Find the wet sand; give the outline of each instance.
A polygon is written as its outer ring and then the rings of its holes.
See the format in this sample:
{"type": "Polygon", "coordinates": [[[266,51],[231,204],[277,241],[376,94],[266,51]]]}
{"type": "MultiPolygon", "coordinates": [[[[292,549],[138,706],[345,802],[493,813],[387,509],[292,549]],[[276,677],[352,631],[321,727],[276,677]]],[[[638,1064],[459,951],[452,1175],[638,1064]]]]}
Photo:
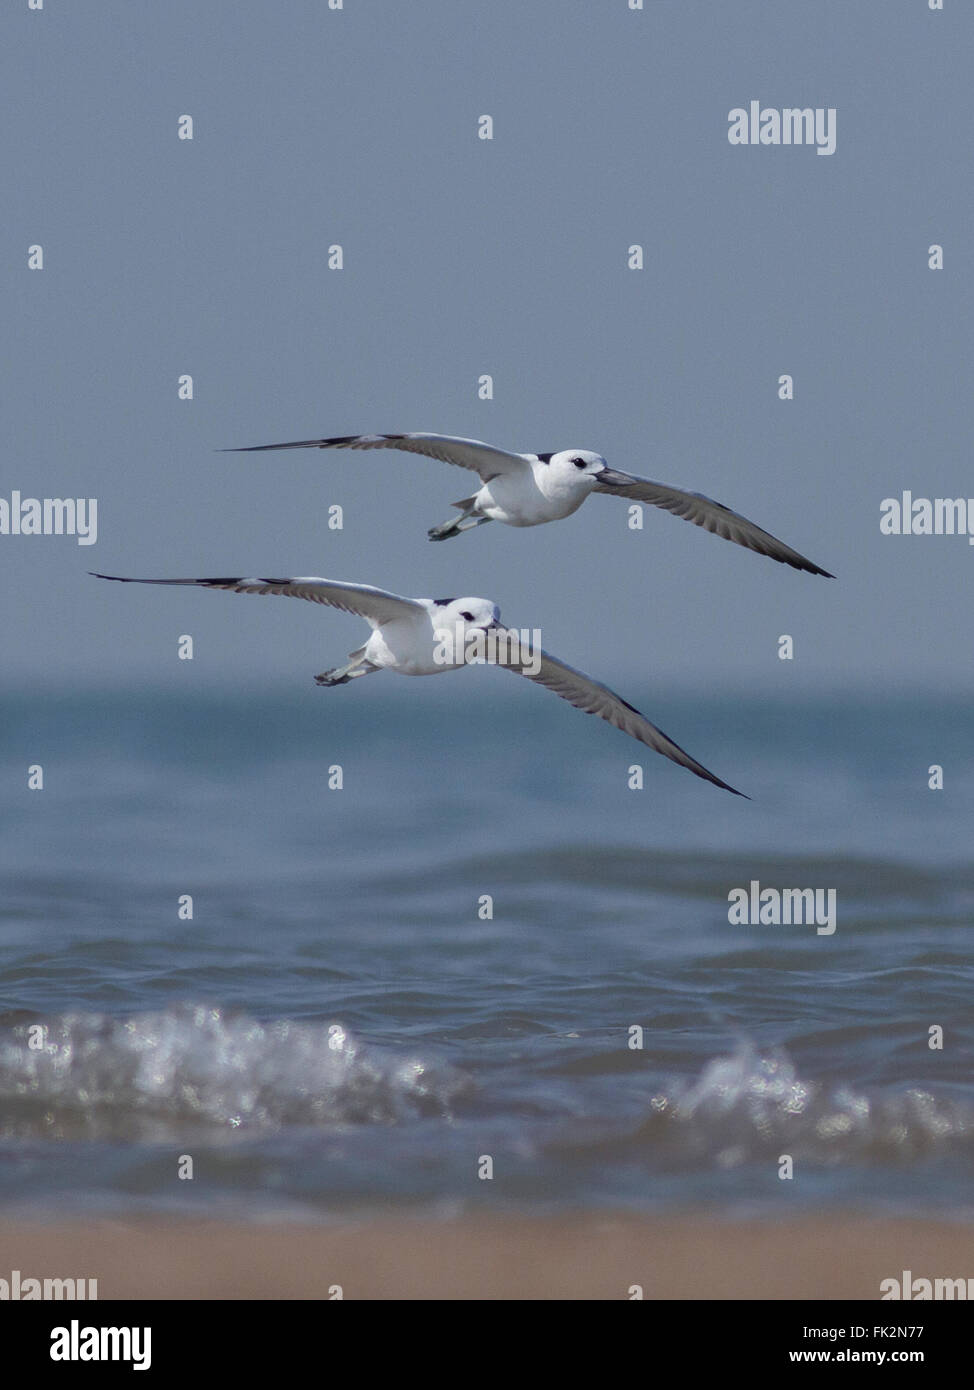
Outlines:
{"type": "Polygon", "coordinates": [[[0,1219],[0,1279],[19,1268],[22,1277],[98,1278],[98,1299],[328,1299],[338,1284],[345,1299],[433,1300],[628,1299],[632,1285],[640,1285],[645,1299],[880,1299],[880,1281],[908,1270],[921,1277],[974,1277],[974,1228],[919,1220],[813,1219],[784,1222],[716,1222],[700,1217],[658,1219],[585,1215],[560,1219],[470,1218],[440,1222],[429,1219],[386,1219],[340,1226],[173,1220],[42,1223],[0,1219]]]}

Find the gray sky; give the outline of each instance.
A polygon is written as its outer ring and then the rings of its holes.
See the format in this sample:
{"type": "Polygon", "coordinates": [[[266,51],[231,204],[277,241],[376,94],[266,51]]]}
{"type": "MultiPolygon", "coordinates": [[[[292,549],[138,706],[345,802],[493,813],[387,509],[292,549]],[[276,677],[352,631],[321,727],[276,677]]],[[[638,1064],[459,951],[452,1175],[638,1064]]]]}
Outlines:
{"type": "Polygon", "coordinates": [[[1,495],[98,497],[98,545],[80,548],[72,538],[0,536],[0,633],[7,680],[65,684],[171,680],[178,634],[194,635],[198,680],[306,678],[359,643],[360,624],[295,602],[101,585],[86,569],[139,575],[324,574],[418,595],[481,594],[499,601],[508,623],[541,628],[546,647],[600,675],[767,691],[835,685],[970,685],[972,549],[962,537],[881,537],[878,506],[886,495],[972,496],[970,54],[974,49],[974,7],[952,0],[932,14],[923,0],[648,1],[640,13],[623,0],[348,0],[335,12],[322,0],[46,0],[40,13],[9,0],[0,17],[5,159],[2,282],[5,353],[1,495]],[[619,468],[716,495],[839,576],[831,582],[796,573],[647,508],[642,532],[627,530],[625,504],[595,496],[571,520],[524,532],[494,524],[438,546],[425,536],[472,487],[464,472],[400,454],[218,454],[218,447],[310,436],[416,429],[468,435],[516,449],[596,448],[619,468]],[[769,107],[836,107],[837,150],[729,145],[728,112],[755,99],[769,107]],[[778,634],[795,636],[796,661],[777,660],[778,634]],[[927,269],[929,244],[944,245],[945,270],[927,269]],[[795,400],[777,399],[779,374],[794,375],[795,400]],[[193,374],[195,399],[177,400],[179,374],[193,374]],[[344,506],[344,531],[326,529],[331,503],[344,506]],[[627,269],[627,247],[643,245],[645,269],[627,269]],[[494,376],[494,400],[478,400],[479,374],[494,376]],[[44,246],[44,270],[26,269],[30,245],[44,246]],[[180,115],[193,116],[194,140],[176,139],[180,115]],[[345,269],[327,269],[330,244],[343,246],[345,269]],[[476,138],[480,115],[493,116],[494,140],[476,138]]]}

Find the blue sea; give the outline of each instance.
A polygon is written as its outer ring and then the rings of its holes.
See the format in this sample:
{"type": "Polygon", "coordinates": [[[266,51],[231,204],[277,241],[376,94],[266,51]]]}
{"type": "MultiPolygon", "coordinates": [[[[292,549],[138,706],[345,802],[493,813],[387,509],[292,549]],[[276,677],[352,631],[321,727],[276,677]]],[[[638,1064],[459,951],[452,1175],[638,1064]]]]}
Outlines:
{"type": "Polygon", "coordinates": [[[483,670],[441,682],[376,678],[326,692],[288,678],[247,689],[32,690],[0,697],[0,1209],[25,1214],[186,1212],[233,1218],[342,1219],[380,1213],[557,1212],[602,1209],[775,1217],[841,1211],[974,1217],[974,952],[974,732],[969,699],[925,695],[705,696],[630,682],[625,694],[708,767],[753,798],[731,797],[506,672],[483,670]],[[824,936],[812,925],[731,925],[727,894],[755,880],[763,887],[835,889],[836,932],[824,936]],[[944,766],[944,790],[928,789],[930,765],[944,766]],[[43,767],[43,790],[28,789],[30,766],[43,767]],[[643,790],[629,788],[632,765],[643,766],[643,790]]]}

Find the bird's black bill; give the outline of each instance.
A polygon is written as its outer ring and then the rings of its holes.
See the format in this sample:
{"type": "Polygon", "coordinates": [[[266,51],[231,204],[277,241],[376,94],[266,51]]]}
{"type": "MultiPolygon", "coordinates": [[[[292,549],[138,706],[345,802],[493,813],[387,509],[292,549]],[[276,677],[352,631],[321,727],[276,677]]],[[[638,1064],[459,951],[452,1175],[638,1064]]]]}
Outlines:
{"type": "Polygon", "coordinates": [[[623,472],[607,468],[600,471],[596,476],[599,484],[606,484],[610,486],[627,486],[637,481],[633,475],[629,475],[623,472]]]}

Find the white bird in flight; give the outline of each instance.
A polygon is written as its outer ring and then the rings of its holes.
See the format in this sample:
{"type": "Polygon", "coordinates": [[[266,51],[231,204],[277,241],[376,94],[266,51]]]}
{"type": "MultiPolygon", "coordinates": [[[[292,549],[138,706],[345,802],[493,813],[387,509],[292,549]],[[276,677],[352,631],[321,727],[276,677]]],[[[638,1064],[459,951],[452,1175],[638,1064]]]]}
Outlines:
{"type": "Polygon", "coordinates": [[[430,540],[443,540],[494,519],[516,527],[530,527],[565,518],[575,512],[593,491],[611,494],[655,505],[741,546],[800,570],[826,577],[835,577],[744,517],[708,497],[609,468],[604,457],[591,451],[575,449],[549,453],[512,453],[475,440],[425,432],[395,434],[374,434],[296,441],[224,451],[245,452],[307,448],[395,449],[424,455],[478,473],[483,486],[476,492],[453,504],[461,514],[427,532],[430,540]]]}
{"type": "Polygon", "coordinates": [[[433,675],[471,664],[470,650],[482,651],[489,636],[515,639],[505,644],[507,658],[497,663],[543,686],[584,712],[598,715],[618,729],[709,782],[738,796],[745,796],[712,774],[611,689],[538,648],[526,651],[519,634],[501,625],[498,605],[485,598],[417,599],[400,596],[374,587],[314,577],[255,578],[142,579],[96,574],[99,578],[128,583],[199,586],[241,593],[295,596],[363,617],[373,629],[367,643],[349,654],[349,664],[315,676],[318,685],[336,686],[384,669],[411,676],[433,675]]]}

